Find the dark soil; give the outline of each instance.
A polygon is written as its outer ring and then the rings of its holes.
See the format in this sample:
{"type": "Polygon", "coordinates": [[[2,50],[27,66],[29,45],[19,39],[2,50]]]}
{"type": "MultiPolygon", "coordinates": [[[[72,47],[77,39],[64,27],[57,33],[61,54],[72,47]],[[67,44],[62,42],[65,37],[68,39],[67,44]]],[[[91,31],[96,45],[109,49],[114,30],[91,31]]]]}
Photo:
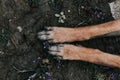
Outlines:
{"type": "MultiPolygon", "coordinates": [[[[46,47],[48,47],[54,44],[51,44],[46,41],[42,41],[37,38],[37,33],[42,30],[49,26],[58,26],[75,27],[98,24],[106,22],[113,20],[107,0],[0,0],[0,80],[120,80],[120,70],[115,68],[111,68],[104,66],[97,65],[90,63],[78,61],[63,61],[59,60],[54,56],[50,55],[47,51],[46,47]],[[57,17],[55,17],[55,14],[59,14],[62,10],[65,14],[66,18],[65,23],[59,23],[57,17]],[[22,28],[22,32],[18,31],[20,26],[22,28]],[[70,10],[70,12],[67,11],[70,10]]],[[[100,50],[114,54],[120,54],[120,36],[116,36],[104,37],[100,36],[87,41],[70,43],[71,44],[78,45],[82,45],[88,47],[100,49],[100,50]]]]}

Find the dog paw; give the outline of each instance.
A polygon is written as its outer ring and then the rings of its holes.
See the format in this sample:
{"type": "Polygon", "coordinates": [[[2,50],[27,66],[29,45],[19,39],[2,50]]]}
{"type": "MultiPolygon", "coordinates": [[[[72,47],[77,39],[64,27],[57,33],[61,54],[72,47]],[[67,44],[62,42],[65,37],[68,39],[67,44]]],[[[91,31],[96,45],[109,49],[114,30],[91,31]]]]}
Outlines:
{"type": "Polygon", "coordinates": [[[66,42],[70,42],[74,41],[75,37],[74,38],[75,35],[73,33],[73,29],[71,28],[55,27],[49,27],[48,26],[47,31],[42,31],[38,33],[38,38],[42,40],[48,40],[50,42],[59,43],[66,42]]]}
{"type": "Polygon", "coordinates": [[[77,53],[75,52],[78,51],[77,47],[73,45],[67,44],[58,44],[60,45],[52,46],[49,48],[49,53],[53,55],[55,55],[59,58],[65,60],[74,60],[78,58],[79,57],[77,53]]]}

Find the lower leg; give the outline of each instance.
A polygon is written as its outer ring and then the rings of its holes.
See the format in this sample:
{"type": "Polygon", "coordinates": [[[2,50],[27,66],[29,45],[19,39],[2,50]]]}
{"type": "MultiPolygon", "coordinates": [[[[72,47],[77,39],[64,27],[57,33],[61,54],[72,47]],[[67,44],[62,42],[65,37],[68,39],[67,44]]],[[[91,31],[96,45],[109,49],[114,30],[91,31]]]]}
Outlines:
{"type": "Polygon", "coordinates": [[[67,60],[65,59],[70,60],[80,60],[89,62],[97,64],[105,65],[107,66],[116,67],[120,68],[120,56],[109,54],[96,49],[87,48],[80,46],[76,47],[78,46],[70,45],[66,45],[62,46],[54,46],[50,48],[50,53],[54,55],[60,56],[64,59],[62,60],[67,60]]]}
{"type": "MultiPolygon", "coordinates": [[[[119,19],[117,20],[116,20],[109,22],[97,25],[89,26],[84,27],[76,28],[76,33],[79,33],[77,35],[80,41],[81,39],[82,41],[81,37],[82,35],[87,37],[86,40],[87,39],[97,36],[109,33],[116,32],[120,32],[120,19],[119,19]],[[82,34],[81,35],[81,33],[82,33],[82,34]]],[[[86,39],[84,39],[84,40],[85,40],[86,39]]]]}

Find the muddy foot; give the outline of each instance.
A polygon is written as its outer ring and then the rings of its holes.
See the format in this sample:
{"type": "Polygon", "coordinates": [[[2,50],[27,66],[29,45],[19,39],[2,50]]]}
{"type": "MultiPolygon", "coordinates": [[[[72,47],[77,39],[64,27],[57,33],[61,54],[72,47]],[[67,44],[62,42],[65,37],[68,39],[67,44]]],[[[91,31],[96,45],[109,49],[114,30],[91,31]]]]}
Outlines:
{"type": "Polygon", "coordinates": [[[49,27],[48,26],[47,31],[42,31],[38,33],[38,38],[42,39],[43,40],[47,40],[51,42],[56,42],[54,43],[61,42],[59,43],[64,42],[71,42],[77,40],[75,36],[76,36],[75,33],[74,29],[73,28],[69,28],[57,27],[49,27]]]}
{"type": "MultiPolygon", "coordinates": [[[[58,44],[60,45],[50,47],[49,49],[49,53],[53,55],[55,55],[61,58],[62,59],[67,60],[65,59],[70,60],[80,60],[81,56],[80,58],[80,54],[83,54],[85,50],[86,49],[81,48],[81,52],[80,49],[80,47],[74,46],[75,45],[63,44],[58,44]]],[[[82,57],[83,57],[83,56],[82,55],[82,57]]]]}

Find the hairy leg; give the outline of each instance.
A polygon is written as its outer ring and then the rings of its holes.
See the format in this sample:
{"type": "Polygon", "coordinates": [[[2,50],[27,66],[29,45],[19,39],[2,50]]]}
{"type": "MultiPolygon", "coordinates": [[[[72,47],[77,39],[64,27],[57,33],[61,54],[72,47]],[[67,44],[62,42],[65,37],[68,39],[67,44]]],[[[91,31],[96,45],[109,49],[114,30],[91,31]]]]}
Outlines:
{"type": "Polygon", "coordinates": [[[117,20],[101,24],[97,25],[83,27],[77,28],[72,28],[56,27],[50,27],[49,26],[48,31],[43,31],[38,33],[38,37],[41,39],[46,40],[52,40],[54,42],[66,42],[79,41],[86,40],[96,36],[105,34],[113,32],[118,31],[120,30],[120,19],[118,20],[117,20]]]}
{"type": "Polygon", "coordinates": [[[86,48],[81,46],[77,46],[65,44],[61,44],[63,45],[53,46],[50,48],[49,49],[49,53],[53,55],[61,56],[63,60],[80,60],[90,62],[92,63],[104,65],[114,67],[120,68],[120,56],[114,55],[107,53],[101,51],[97,49],[86,48]]]}

